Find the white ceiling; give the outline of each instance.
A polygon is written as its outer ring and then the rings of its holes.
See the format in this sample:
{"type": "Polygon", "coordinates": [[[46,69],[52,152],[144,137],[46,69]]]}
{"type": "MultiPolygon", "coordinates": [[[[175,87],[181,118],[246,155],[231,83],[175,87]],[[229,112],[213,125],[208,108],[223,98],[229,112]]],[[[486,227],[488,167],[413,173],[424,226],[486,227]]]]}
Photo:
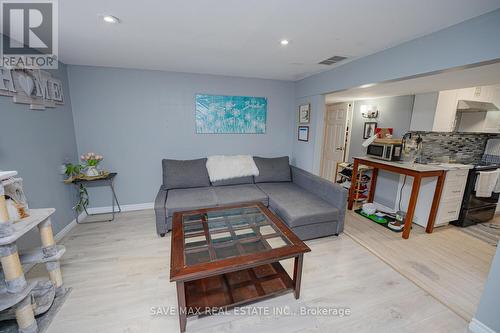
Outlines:
{"type": "Polygon", "coordinates": [[[372,99],[385,97],[409,95],[470,87],[492,85],[500,87],[500,62],[488,65],[466,69],[449,71],[434,75],[393,82],[376,84],[365,88],[359,87],[326,95],[325,98],[327,104],[338,102],[348,102],[357,100],[372,99]]]}
{"type": "Polygon", "coordinates": [[[59,56],[64,63],[73,64],[163,70],[288,80],[296,80],[334,67],[316,64],[321,61],[334,55],[348,56],[352,59],[364,56],[469,19],[500,7],[500,0],[290,0],[143,0],[139,1],[123,0],[61,0],[59,4],[59,56]],[[99,23],[98,15],[112,14],[122,20],[122,24],[112,25],[99,23]],[[286,47],[281,46],[279,41],[284,38],[290,39],[290,44],[286,47]]]}

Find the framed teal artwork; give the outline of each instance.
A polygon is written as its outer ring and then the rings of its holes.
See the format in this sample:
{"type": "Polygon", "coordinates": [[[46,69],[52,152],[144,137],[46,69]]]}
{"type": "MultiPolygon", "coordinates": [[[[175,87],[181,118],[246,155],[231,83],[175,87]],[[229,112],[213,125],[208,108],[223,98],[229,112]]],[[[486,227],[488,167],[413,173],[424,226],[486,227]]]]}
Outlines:
{"type": "Polygon", "coordinates": [[[235,96],[196,94],[196,112],[195,116],[196,126],[196,133],[203,134],[264,134],[266,131],[267,109],[267,98],[263,97],[235,96]]]}

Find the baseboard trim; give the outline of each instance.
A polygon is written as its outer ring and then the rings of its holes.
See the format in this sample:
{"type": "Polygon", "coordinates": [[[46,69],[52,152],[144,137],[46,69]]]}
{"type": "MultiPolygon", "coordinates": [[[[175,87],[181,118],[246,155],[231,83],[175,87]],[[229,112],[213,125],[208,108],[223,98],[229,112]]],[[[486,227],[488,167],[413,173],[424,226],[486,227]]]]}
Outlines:
{"type": "Polygon", "coordinates": [[[483,323],[478,320],[474,317],[471,321],[469,325],[469,330],[474,333],[496,333],[496,331],[495,331],[483,323]]]}
{"type": "MultiPolygon", "coordinates": [[[[121,205],[122,212],[132,211],[143,210],[152,209],[154,208],[154,204],[155,203],[152,202],[148,203],[133,204],[125,205],[121,205]]],[[[87,208],[88,213],[90,214],[94,214],[111,213],[112,211],[112,207],[110,206],[105,206],[101,207],[97,207],[87,208]]],[[[116,205],[115,207],[115,211],[117,209],[116,205]]]]}
{"type": "MultiPolygon", "coordinates": [[[[77,219],[73,219],[73,220],[55,235],[54,237],[56,241],[57,242],[58,242],[65,236],[77,225],[76,220],[77,219]]],[[[78,220],[81,221],[88,215],[84,212],[83,212],[78,215],[78,220]]]]}
{"type": "MultiPolygon", "coordinates": [[[[154,207],[154,203],[142,203],[140,204],[121,205],[122,212],[142,210],[153,209],[154,207]]],[[[54,236],[55,240],[58,242],[72,230],[77,224],[75,219],[74,219],[54,236]]],[[[99,207],[89,208],[87,210],[89,214],[111,213],[112,209],[112,206],[107,206],[103,207],[99,207]]],[[[82,212],[78,217],[78,221],[83,221],[87,216],[86,212],[82,212]]]]}

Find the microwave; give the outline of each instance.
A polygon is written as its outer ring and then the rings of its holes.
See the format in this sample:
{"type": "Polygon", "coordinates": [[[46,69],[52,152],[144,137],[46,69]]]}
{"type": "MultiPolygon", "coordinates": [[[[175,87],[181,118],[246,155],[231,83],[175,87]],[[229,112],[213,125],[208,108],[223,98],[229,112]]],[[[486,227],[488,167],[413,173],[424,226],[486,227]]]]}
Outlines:
{"type": "Polygon", "coordinates": [[[397,161],[401,160],[402,154],[402,144],[388,143],[372,143],[367,148],[367,156],[379,159],[390,161],[397,161]]]}

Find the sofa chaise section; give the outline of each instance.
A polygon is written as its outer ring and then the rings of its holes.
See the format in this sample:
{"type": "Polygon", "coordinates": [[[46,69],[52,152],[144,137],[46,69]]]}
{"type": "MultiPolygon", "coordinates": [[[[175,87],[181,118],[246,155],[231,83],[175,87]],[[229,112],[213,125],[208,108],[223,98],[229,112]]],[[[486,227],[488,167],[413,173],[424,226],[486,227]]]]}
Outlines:
{"type": "Polygon", "coordinates": [[[313,194],[338,210],[337,214],[332,221],[336,224],[334,234],[337,235],[343,232],[345,216],[347,208],[347,201],[348,191],[340,185],[332,182],[293,166],[291,168],[293,183],[305,190],[313,194]]]}
{"type": "Polygon", "coordinates": [[[337,222],[339,214],[339,210],[317,196],[290,182],[291,183],[263,183],[258,185],[269,197],[269,207],[286,222],[289,227],[302,239],[307,239],[314,238],[325,235],[323,231],[328,230],[327,235],[337,234],[337,222]],[[316,227],[324,223],[328,224],[318,236],[314,231],[316,227]]]}
{"type": "Polygon", "coordinates": [[[288,157],[277,159],[254,158],[260,172],[259,176],[254,178],[258,187],[269,196],[269,208],[273,211],[303,240],[338,234],[343,231],[344,220],[347,203],[347,192],[343,187],[288,164],[288,157]]]}

